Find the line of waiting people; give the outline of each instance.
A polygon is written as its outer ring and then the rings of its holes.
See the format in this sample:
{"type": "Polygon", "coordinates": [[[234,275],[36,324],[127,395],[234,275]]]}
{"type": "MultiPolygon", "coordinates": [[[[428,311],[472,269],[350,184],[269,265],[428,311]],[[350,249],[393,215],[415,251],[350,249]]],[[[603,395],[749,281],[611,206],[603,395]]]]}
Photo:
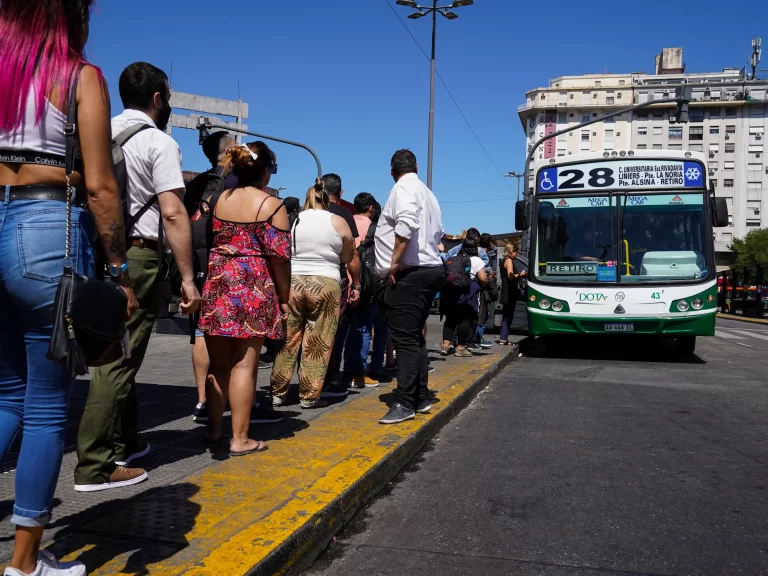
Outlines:
{"type": "MultiPolygon", "coordinates": [[[[151,449],[139,435],[135,378],[145,356],[161,294],[163,232],[180,274],[181,313],[200,315],[198,330],[203,334],[209,359],[207,442],[221,442],[221,416],[228,401],[232,409],[233,437],[227,447],[233,457],[265,449],[265,443],[248,438],[248,426],[262,341],[287,342],[278,350],[272,377],[273,402],[280,404],[301,343],[301,402],[306,408],[316,407],[331,365],[331,379],[340,355],[332,354],[341,310],[359,299],[359,261],[349,220],[335,214],[332,199],[341,182],[319,181],[312,186],[290,234],[290,219],[284,204],[264,191],[277,166],[276,157],[263,142],[225,148],[226,160],[236,181],[219,198],[213,217],[214,241],[201,297],[193,266],[191,226],[184,195],[180,148],[165,131],[171,112],[167,74],[149,63],[134,62],[121,73],[118,90],[125,110],[110,120],[110,98],[101,71],[84,60],[93,0],[4,0],[0,7],[0,191],[0,456],[6,456],[18,432],[24,430],[15,478],[16,496],[11,521],[16,527],[14,554],[5,575],[83,575],[87,569],[79,562],[61,562],[39,547],[45,526],[49,522],[63,454],[69,401],[74,381],[67,367],[46,358],[54,317],[54,297],[67,249],[71,249],[69,262],[77,273],[96,277],[95,250],[100,247],[105,259],[104,272],[125,291],[129,355],[92,371],[86,406],[78,431],[75,491],[90,492],[129,486],[147,478],[145,469],[128,466],[151,449]],[[128,183],[123,197],[113,174],[112,137],[122,140],[128,183]],[[73,133],[77,143],[74,171],[66,175],[67,136],[73,133]],[[341,265],[346,263],[352,283],[348,291],[341,265]],[[65,241],[69,205],[73,227],[65,241]],[[71,123],[66,116],[71,103],[75,118],[71,123]]],[[[380,306],[397,356],[397,390],[382,423],[399,423],[431,408],[427,387],[429,365],[423,330],[431,304],[445,277],[438,246],[443,233],[439,206],[432,192],[419,180],[415,155],[403,149],[392,157],[391,172],[396,183],[378,219],[375,237],[375,267],[386,286],[380,306]]]]}

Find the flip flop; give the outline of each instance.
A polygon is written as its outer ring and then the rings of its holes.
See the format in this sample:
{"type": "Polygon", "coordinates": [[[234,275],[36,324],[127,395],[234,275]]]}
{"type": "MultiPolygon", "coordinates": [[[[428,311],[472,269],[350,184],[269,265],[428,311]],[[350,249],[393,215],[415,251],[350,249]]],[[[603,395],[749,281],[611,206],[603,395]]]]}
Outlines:
{"type": "Polygon", "coordinates": [[[268,450],[268,445],[263,441],[259,441],[256,447],[252,449],[238,452],[234,452],[230,450],[229,454],[231,457],[235,457],[242,456],[258,452],[262,452],[268,450]]]}

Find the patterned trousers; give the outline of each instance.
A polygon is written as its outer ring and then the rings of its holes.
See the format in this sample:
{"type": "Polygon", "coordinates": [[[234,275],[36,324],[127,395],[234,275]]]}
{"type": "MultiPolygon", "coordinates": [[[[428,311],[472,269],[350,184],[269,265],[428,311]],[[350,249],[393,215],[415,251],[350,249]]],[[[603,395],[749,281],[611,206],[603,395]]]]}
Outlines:
{"type": "Polygon", "coordinates": [[[320,397],[338,326],[339,314],[340,288],[339,282],[329,277],[293,275],[291,280],[290,311],[287,326],[285,343],[280,349],[275,359],[271,381],[271,388],[273,396],[285,398],[296,366],[299,349],[302,355],[299,370],[300,400],[314,400],[320,397]]]}

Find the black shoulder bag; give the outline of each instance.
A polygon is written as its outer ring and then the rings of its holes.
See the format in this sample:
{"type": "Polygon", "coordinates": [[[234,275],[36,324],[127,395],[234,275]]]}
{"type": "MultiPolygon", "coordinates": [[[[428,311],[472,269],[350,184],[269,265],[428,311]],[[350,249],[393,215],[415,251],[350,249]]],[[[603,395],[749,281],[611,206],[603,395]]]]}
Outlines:
{"type": "Polygon", "coordinates": [[[66,238],[63,274],[59,282],[55,298],[53,327],[47,357],[54,362],[65,364],[70,375],[74,377],[87,373],[89,366],[101,366],[119,359],[123,356],[122,342],[126,333],[125,318],[127,307],[127,297],[121,287],[110,280],[105,281],[79,274],[74,271],[71,258],[71,206],[73,194],[70,179],[74,169],[76,122],[76,97],[78,80],[83,65],[76,71],[70,88],[67,121],[65,126],[66,144],[65,166],[66,174],[66,238]]]}

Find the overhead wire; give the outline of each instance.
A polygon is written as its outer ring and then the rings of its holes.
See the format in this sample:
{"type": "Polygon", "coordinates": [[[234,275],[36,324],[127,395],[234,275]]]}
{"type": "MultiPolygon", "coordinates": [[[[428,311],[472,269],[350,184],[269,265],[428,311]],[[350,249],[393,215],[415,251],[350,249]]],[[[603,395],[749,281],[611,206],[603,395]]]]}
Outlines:
{"type": "MultiPolygon", "coordinates": [[[[444,79],[436,67],[436,74],[464,121],[485,154],[498,173],[503,179],[508,188],[512,190],[511,186],[491,156],[475,131],[453,95],[444,79]]],[[[410,30],[389,0],[384,0],[387,5],[428,61],[432,61],[430,57],[410,30]]]]}

